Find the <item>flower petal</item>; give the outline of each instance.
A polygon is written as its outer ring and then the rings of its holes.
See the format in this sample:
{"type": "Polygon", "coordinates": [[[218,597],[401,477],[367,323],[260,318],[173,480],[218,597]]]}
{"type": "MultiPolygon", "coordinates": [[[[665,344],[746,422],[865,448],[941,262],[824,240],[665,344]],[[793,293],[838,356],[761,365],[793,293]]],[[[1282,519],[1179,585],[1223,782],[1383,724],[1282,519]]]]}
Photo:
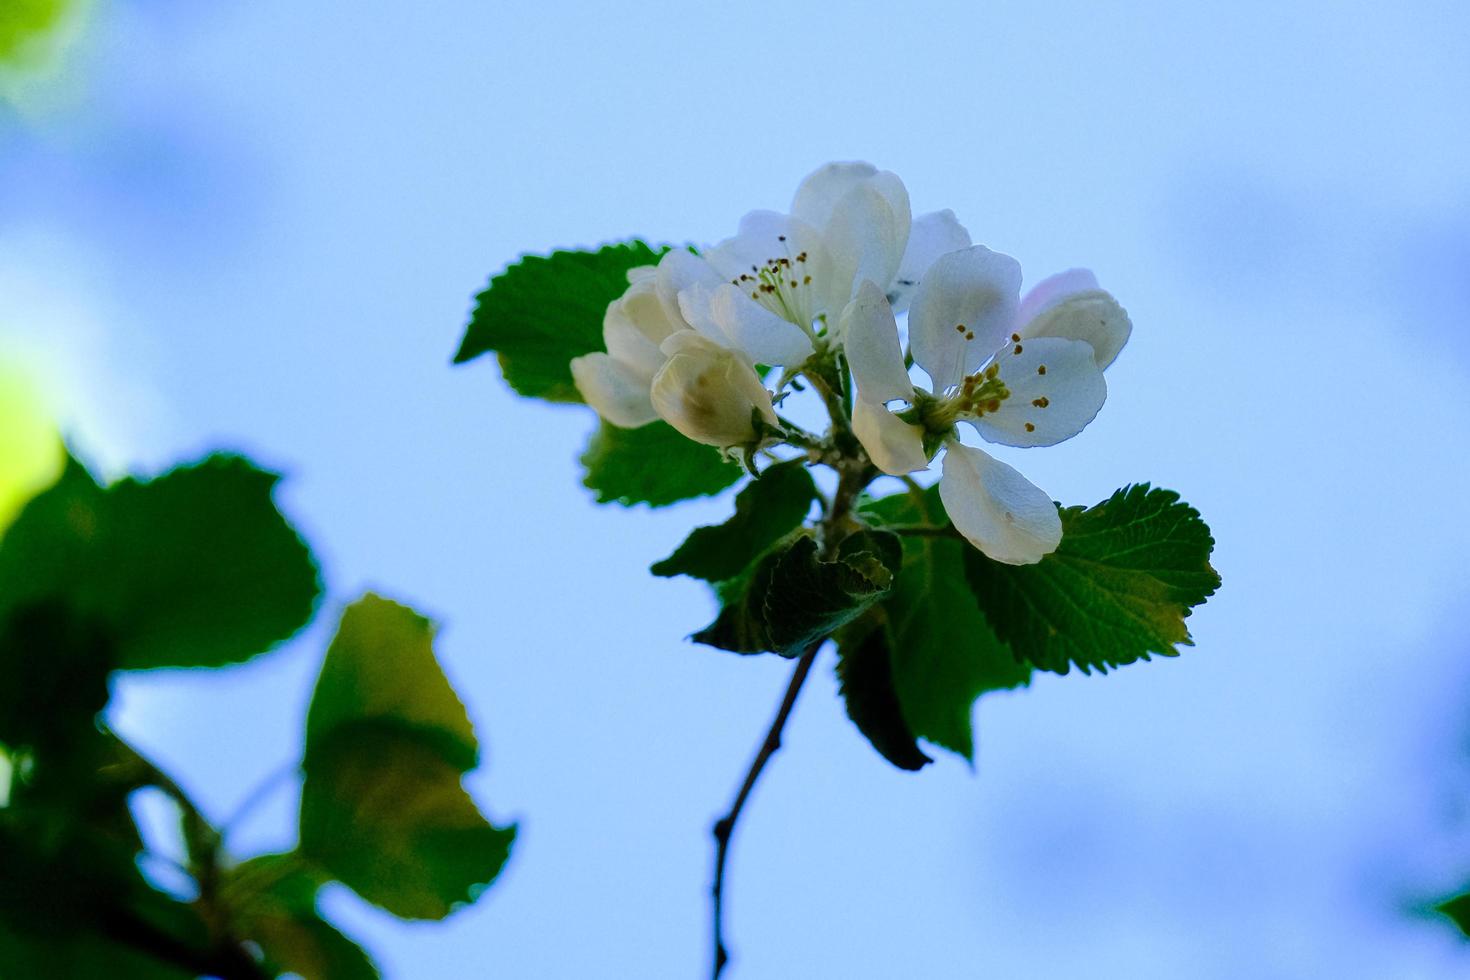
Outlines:
{"type": "Polygon", "coordinates": [[[729,339],[731,346],[744,352],[753,363],[782,366],[800,364],[814,353],[810,338],[795,324],[776,315],[731,284],[724,283],[714,288],[709,307],[710,315],[729,339]]]}
{"type": "MultiPolygon", "coordinates": [[[[824,165],[804,178],[794,196],[791,211],[793,215],[814,228],[821,229],[827,225],[839,201],[858,186],[873,182],[880,172],[871,164],[864,162],[835,162],[824,165]]],[[[893,182],[885,180],[880,189],[892,192],[893,182]]],[[[895,182],[897,176],[887,174],[895,182]]]]}
{"type": "Polygon", "coordinates": [[[1040,281],[1023,296],[1018,313],[1018,322],[1025,324],[1070,296],[1099,289],[1098,281],[1090,269],[1074,268],[1050,276],[1040,281]]]}
{"type": "Polygon", "coordinates": [[[676,247],[668,252],[660,259],[655,276],[656,290],[670,322],[679,322],[683,319],[680,308],[679,293],[697,284],[712,288],[725,280],[705,259],[690,252],[686,249],[676,247]]]}
{"type": "Polygon", "coordinates": [[[905,366],[894,315],[881,289],[871,281],[864,281],[853,300],[848,304],[841,317],[841,333],[847,358],[855,379],[859,398],[879,404],[896,399],[913,400],[914,388],[905,366]]]}
{"type": "Polygon", "coordinates": [[[906,249],[888,294],[896,314],[907,309],[918,285],[935,261],[945,253],[969,247],[972,241],[969,234],[950,209],[918,216],[913,220],[906,249]]]}
{"type": "Polygon", "coordinates": [[[644,278],[634,283],[616,300],[609,304],[605,314],[603,326],[604,343],[608,352],[616,359],[632,365],[644,366],[649,377],[664,361],[657,346],[673,332],[687,328],[681,316],[670,319],[652,279],[644,278]]]}
{"type": "Polygon", "coordinates": [[[945,254],[935,261],[915,292],[909,317],[910,342],[915,361],[932,376],[936,395],[982,365],[1010,334],[1018,303],[1021,269],[1015,259],[979,245],[945,254]]]}
{"type": "Polygon", "coordinates": [[[624,428],[636,428],[655,420],[657,416],[650,399],[650,379],[637,374],[626,365],[600,351],[572,359],[570,366],[574,381],[584,400],[609,422],[624,428]]]}
{"type": "Polygon", "coordinates": [[[1010,392],[997,411],[969,421],[990,442],[1019,447],[1050,446],[1075,436],[1092,421],[1106,400],[1107,390],[1103,372],[1094,359],[1092,347],[1081,341],[1050,337],[1026,339],[1005,348],[997,355],[998,375],[1010,392]]]}
{"type": "Polygon", "coordinates": [[[993,560],[1012,565],[1034,564],[1055,550],[1062,539],[1062,526],[1056,507],[1047,494],[1011,467],[980,450],[951,441],[945,453],[939,489],[942,502],[955,528],[978,549],[993,560]]]}
{"type": "Polygon", "coordinates": [[[884,473],[895,476],[926,469],[929,463],[924,451],[922,426],[906,423],[879,403],[859,398],[854,401],[852,421],[853,431],[876,466],[884,473]]]}
{"type": "Polygon", "coordinates": [[[1086,342],[1092,347],[1098,367],[1104,370],[1115,360],[1131,335],[1131,321],[1123,307],[1108,293],[1099,288],[1060,297],[1048,304],[1032,319],[1019,321],[1024,325],[1018,331],[1023,339],[1034,337],[1057,337],[1086,342]]]}
{"type": "Polygon", "coordinates": [[[886,288],[896,275],[907,245],[911,222],[907,193],[894,175],[881,173],[852,189],[837,202],[822,232],[831,262],[827,309],[838,311],[850,300],[858,283],[868,278],[886,288]]]}

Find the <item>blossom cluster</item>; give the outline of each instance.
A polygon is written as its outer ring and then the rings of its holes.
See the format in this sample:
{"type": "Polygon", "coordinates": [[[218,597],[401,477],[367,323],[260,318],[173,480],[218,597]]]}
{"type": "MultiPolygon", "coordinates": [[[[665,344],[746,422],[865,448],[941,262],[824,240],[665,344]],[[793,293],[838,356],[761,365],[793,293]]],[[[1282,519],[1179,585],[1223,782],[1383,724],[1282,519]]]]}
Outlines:
{"type": "Polygon", "coordinates": [[[608,422],[628,429],[663,419],[692,440],[743,454],[786,440],[776,409],[792,385],[819,365],[844,365],[851,377],[848,424],[875,470],[895,477],[925,470],[941,457],[940,496],[955,528],[987,556],[1008,564],[1033,564],[1058,547],[1063,527],[1050,497],[1009,465],[960,439],[957,423],[964,422],[988,442],[1015,447],[1052,446],[1077,434],[1097,415],[1107,395],[1103,372],[1119,354],[1132,329],[1127,313],[1087,270],[1075,269],[1042,280],[1021,296],[1022,274],[1017,260],[976,243],[949,209],[912,217],[907,190],[897,176],[864,163],[832,163],[802,180],[788,213],[756,210],[743,217],[736,235],[707,248],[668,250],[656,265],[630,270],[627,291],[608,306],[603,325],[605,350],[574,359],[570,367],[581,394],[608,422]],[[759,369],[783,369],[773,391],[759,369]],[[928,377],[922,386],[911,377],[915,365],[928,377]]]}

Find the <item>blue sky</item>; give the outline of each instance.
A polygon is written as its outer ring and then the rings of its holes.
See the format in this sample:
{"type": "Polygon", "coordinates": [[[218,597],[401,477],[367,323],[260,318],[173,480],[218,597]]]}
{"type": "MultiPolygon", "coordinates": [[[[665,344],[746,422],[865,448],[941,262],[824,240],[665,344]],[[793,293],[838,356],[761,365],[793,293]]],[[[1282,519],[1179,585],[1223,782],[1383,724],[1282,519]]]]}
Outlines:
{"type": "MultiPolygon", "coordinates": [[[[1470,877],[1470,668],[1463,575],[1470,411],[1470,10],[1449,0],[1369,3],[729,5],[216,3],[100,2],[63,79],[0,111],[0,340],[49,380],[83,441],[108,467],[154,470],[218,445],[248,450],[288,473],[282,501],[319,549],[335,604],[370,586],[421,606],[443,622],[441,650],[489,749],[472,789],[494,817],[524,822],[513,864],[487,899],[441,926],[402,926],[339,893],[327,905],[394,978],[699,976],[707,955],[708,826],[732,793],[784,684],[786,664],[726,656],[682,641],[712,610],[701,587],[645,574],[694,524],[722,519],[728,499],[657,511],[595,508],[579,484],[575,460],[592,421],[587,410],[517,401],[488,362],[448,367],[474,291],[515,255],[639,234],[658,241],[717,240],[751,207],[784,207],[801,176],[827,159],[868,159],[903,176],[918,210],[953,207],[978,241],[1018,257],[1028,278],[1088,265],[1131,311],[1135,335],[1109,376],[1110,403],[1083,436],[1053,450],[1006,456],[1062,501],[1088,503],[1141,479],[1180,490],[1212,523],[1225,589],[1190,621],[1199,644],[1181,656],[1096,677],[1041,677],[1030,689],[981,700],[976,770],[950,757],[914,777],[886,767],[845,720],[824,659],[735,843],[730,894],[736,977],[1440,978],[1464,975],[1470,956],[1448,930],[1413,917],[1411,905],[1470,877]]],[[[289,648],[231,673],[152,675],[121,684],[114,718],[222,815],[294,750],[330,615],[289,648]]],[[[286,792],[239,830],[244,848],[286,841],[292,800],[286,792]]]]}

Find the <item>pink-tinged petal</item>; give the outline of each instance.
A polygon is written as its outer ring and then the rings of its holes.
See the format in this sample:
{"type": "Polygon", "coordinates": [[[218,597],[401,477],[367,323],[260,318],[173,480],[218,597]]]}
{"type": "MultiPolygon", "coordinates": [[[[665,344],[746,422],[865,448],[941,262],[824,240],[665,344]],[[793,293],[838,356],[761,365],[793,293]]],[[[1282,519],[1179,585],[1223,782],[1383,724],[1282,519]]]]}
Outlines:
{"type": "Polygon", "coordinates": [[[650,398],[650,379],[639,375],[624,364],[600,351],[572,359],[570,366],[574,381],[584,400],[605,419],[615,425],[625,428],[636,428],[653,421],[657,416],[650,398]]]}
{"type": "Polygon", "coordinates": [[[1050,276],[1040,281],[1023,296],[1018,314],[1018,322],[1024,324],[1071,295],[1099,289],[1099,285],[1095,276],[1089,269],[1073,268],[1050,276]]]}
{"type": "Polygon", "coordinates": [[[1103,290],[1096,289],[1069,295],[1050,305],[1029,321],[1023,321],[1019,332],[1023,339],[1053,337],[1085,342],[1092,347],[1098,368],[1105,369],[1114,361],[1129,339],[1132,327],[1128,314],[1112,296],[1103,290]]]}
{"type": "Polygon", "coordinates": [[[914,360],[933,378],[935,394],[959,383],[963,377],[975,371],[996,351],[1012,329],[1017,309],[1021,270],[1015,259],[979,245],[945,254],[935,261],[916,291],[909,317],[909,338],[914,360]]]}
{"type": "Polygon", "coordinates": [[[996,410],[970,422],[989,442],[1018,447],[1050,446],[1073,437],[1090,423],[1106,401],[1107,389],[1101,368],[1096,364],[1091,346],[1083,342],[1058,338],[1029,338],[1005,347],[996,357],[999,379],[1005,382],[1009,395],[996,410]]]}
{"type": "Polygon", "coordinates": [[[926,469],[928,464],[923,445],[923,427],[905,422],[881,404],[860,397],[854,401],[852,423],[854,432],[875,465],[884,473],[896,476],[926,469]]]}
{"type": "Polygon", "coordinates": [[[973,545],[993,560],[1012,565],[1034,564],[1056,549],[1062,538],[1062,525],[1055,505],[1047,495],[1013,468],[980,450],[951,441],[946,449],[939,489],[942,502],[955,528],[973,545]]]}
{"type": "Polygon", "coordinates": [[[853,299],[842,314],[840,332],[848,361],[853,373],[860,399],[881,404],[893,400],[913,400],[914,388],[904,364],[896,321],[886,298],[872,281],[864,281],[853,299]]]}
{"type": "Polygon", "coordinates": [[[972,244],[968,231],[960,224],[952,211],[946,209],[917,217],[913,221],[906,249],[893,282],[888,291],[895,313],[901,313],[907,309],[918,285],[935,261],[943,254],[968,247],[972,244]]]}

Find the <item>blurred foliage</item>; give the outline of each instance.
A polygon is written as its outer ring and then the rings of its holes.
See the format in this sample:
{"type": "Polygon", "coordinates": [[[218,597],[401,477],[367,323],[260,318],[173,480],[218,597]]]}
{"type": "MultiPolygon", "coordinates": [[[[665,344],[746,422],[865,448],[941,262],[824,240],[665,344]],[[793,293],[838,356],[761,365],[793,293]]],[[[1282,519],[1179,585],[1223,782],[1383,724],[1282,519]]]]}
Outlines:
{"type": "Polygon", "coordinates": [[[23,73],[45,67],[57,51],[64,46],[74,32],[74,26],[90,5],[92,0],[3,0],[0,4],[0,76],[7,70],[23,73]]]}
{"type": "Polygon", "coordinates": [[[0,534],[8,526],[25,502],[38,491],[51,484],[60,474],[65,457],[64,446],[39,393],[29,379],[0,365],[0,534]]]}
{"type": "Polygon", "coordinates": [[[467,715],[436,663],[432,625],[408,608],[370,594],[345,610],[309,710],[304,741],[299,847],[287,853],[239,859],[223,850],[223,835],[175,780],[140,755],[106,726],[109,680],[116,671],[176,667],[219,667],[248,660],[286,641],[310,621],[322,591],[316,563],[272,499],[277,477],[236,456],[213,456],[150,480],[129,478],[105,487],[71,458],[53,484],[29,501],[0,539],[0,747],[7,764],[0,767],[0,980],[26,977],[271,977],[287,971],[311,980],[376,977],[369,956],[318,914],[317,891],[335,880],[403,918],[440,919],[477,897],[503,867],[516,831],[487,822],[460,783],[478,763],[478,746],[467,715]],[[149,853],[129,805],[134,793],[160,791],[176,804],[187,885],[170,894],[155,888],[139,869],[169,856],[149,853]]]}

